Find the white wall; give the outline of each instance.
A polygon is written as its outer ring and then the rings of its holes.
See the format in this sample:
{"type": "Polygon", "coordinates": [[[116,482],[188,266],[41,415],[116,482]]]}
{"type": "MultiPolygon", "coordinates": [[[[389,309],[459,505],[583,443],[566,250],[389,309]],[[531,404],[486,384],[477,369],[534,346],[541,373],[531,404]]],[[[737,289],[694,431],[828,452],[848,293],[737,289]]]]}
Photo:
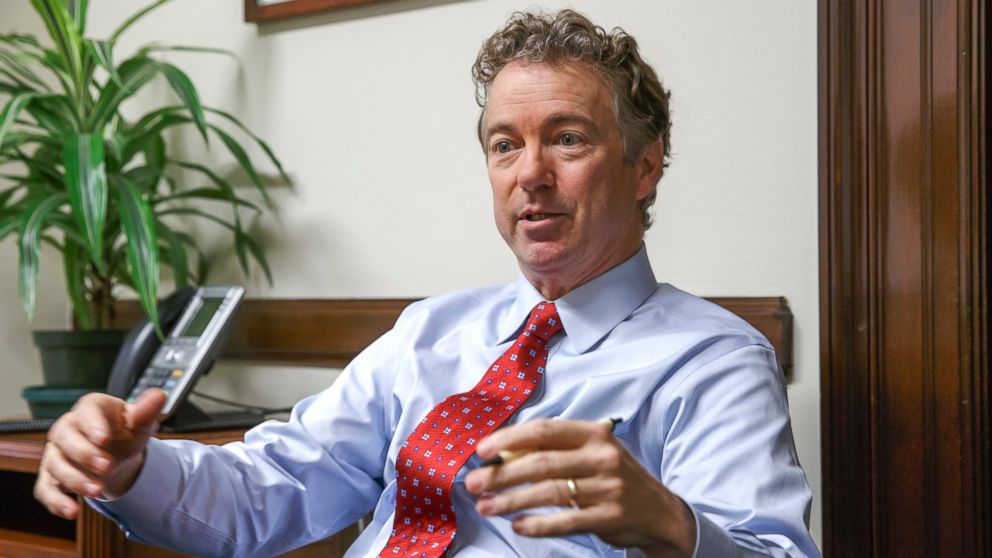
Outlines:
{"type": "MultiPolygon", "coordinates": [[[[481,41],[504,21],[510,11],[533,6],[501,0],[409,0],[261,27],[243,22],[241,0],[176,0],[137,26],[124,43],[124,49],[149,40],[227,48],[239,53],[242,63],[211,55],[169,54],[168,59],[189,70],[205,102],[234,111],[275,147],[297,184],[295,191],[278,193],[279,216],[262,221],[277,282],[270,288],[257,277],[248,282],[250,296],[295,297],[367,297],[424,296],[460,288],[513,280],[516,262],[494,230],[483,158],[473,134],[477,109],[468,72],[481,41]]],[[[813,532],[820,539],[820,494],[816,191],[816,6],[812,0],[717,1],[651,0],[539,2],[548,9],[572,5],[606,27],[621,26],[634,35],[673,93],[673,164],[661,185],[655,225],[645,239],[659,278],[701,295],[785,295],[796,317],[796,366],[788,389],[799,453],[815,492],[813,532]]],[[[23,412],[19,389],[41,379],[16,297],[15,249],[8,240],[0,250],[0,324],[0,353],[5,356],[7,389],[0,392],[0,415],[23,412]]],[[[64,324],[66,311],[57,258],[44,261],[41,303],[35,327],[64,324]]],[[[91,2],[91,36],[103,35],[138,3],[133,0],[91,2]]],[[[38,31],[26,2],[4,2],[0,30],[38,31]]],[[[224,268],[214,279],[244,282],[228,255],[217,256],[224,268]]],[[[324,384],[324,374],[299,374],[306,389],[324,384]]],[[[254,395],[272,398],[270,381],[254,395]]],[[[150,94],[161,99],[167,92],[159,83],[150,94]]],[[[283,395],[296,398],[299,387],[283,395]]]]}

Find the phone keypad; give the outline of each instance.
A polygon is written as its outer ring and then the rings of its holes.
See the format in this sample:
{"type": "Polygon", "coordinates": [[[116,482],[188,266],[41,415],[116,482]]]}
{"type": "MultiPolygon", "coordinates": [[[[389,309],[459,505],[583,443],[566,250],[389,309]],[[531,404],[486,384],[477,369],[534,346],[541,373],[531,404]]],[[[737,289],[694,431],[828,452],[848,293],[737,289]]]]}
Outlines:
{"type": "Polygon", "coordinates": [[[185,371],[181,369],[173,369],[165,367],[151,366],[146,369],[138,382],[132,390],[128,398],[128,402],[133,402],[141,393],[150,388],[160,388],[168,394],[178,385],[185,374],[185,371]]]}

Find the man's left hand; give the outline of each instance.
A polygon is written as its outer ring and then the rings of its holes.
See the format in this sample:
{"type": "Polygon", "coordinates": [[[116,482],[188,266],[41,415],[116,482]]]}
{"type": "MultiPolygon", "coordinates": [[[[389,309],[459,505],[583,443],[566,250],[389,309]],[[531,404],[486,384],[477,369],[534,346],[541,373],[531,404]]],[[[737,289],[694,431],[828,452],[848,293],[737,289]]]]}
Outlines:
{"type": "Polygon", "coordinates": [[[692,513],[684,502],[648,473],[613,435],[605,424],[585,421],[539,419],[501,429],[479,442],[476,453],[484,460],[493,458],[505,450],[526,453],[503,464],[476,469],[466,476],[466,486],[471,493],[478,495],[477,510],[487,516],[507,514],[542,506],[563,506],[570,509],[552,515],[520,515],[513,520],[513,528],[518,534],[537,537],[589,532],[614,546],[639,548],[648,556],[692,556],[695,543],[695,525],[692,513]]]}

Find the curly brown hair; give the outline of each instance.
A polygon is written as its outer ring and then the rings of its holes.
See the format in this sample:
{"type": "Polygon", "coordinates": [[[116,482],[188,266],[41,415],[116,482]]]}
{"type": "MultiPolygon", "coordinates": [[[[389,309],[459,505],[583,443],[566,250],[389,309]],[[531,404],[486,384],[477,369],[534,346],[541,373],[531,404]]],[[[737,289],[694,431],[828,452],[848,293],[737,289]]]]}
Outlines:
{"type": "MultiPolygon", "coordinates": [[[[613,91],[613,111],[624,142],[624,159],[628,164],[636,161],[646,147],[658,140],[662,140],[666,168],[670,153],[670,128],[669,91],[664,88],[653,68],[642,59],[635,39],[618,27],[608,32],[577,11],[566,9],[553,14],[526,12],[514,12],[503,28],[492,35],[483,44],[471,71],[476,87],[476,100],[483,109],[478,121],[477,132],[482,143],[482,125],[490,89],[495,77],[508,63],[516,61],[557,64],[581,62],[598,71],[613,91]]],[[[641,203],[642,225],[645,231],[652,225],[649,209],[656,199],[656,192],[652,191],[641,203]]]]}

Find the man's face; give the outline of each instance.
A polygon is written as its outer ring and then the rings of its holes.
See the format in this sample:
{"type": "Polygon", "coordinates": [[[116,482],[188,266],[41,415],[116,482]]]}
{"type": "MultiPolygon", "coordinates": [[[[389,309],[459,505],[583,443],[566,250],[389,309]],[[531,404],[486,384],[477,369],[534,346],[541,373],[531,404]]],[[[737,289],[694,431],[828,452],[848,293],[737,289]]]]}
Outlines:
{"type": "Polygon", "coordinates": [[[623,162],[623,141],[612,109],[612,94],[606,83],[594,70],[579,63],[559,66],[513,62],[502,68],[492,83],[482,129],[488,169],[493,192],[495,220],[499,231],[516,256],[524,275],[549,299],[557,298],[627,259],[639,249],[642,233],[639,202],[653,190],[660,171],[660,143],[648,149],[648,153],[630,165],[623,162]]]}

